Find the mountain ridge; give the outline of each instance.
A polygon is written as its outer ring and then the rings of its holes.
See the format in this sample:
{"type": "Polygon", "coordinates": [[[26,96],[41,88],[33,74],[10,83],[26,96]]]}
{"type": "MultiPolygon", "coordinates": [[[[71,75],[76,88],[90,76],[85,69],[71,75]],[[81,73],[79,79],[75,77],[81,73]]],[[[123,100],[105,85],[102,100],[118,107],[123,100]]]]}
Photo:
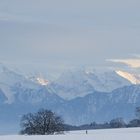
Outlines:
{"type": "Polygon", "coordinates": [[[16,72],[5,70],[5,68],[2,70],[0,70],[0,108],[1,106],[0,113],[0,123],[8,123],[7,120],[9,120],[13,123],[15,123],[11,125],[18,125],[23,114],[36,111],[41,108],[45,108],[50,109],[63,117],[66,122],[67,123],[76,125],[93,122],[94,121],[101,122],[108,121],[114,118],[118,117],[122,117],[127,121],[134,118],[135,113],[135,108],[140,105],[140,85],[135,85],[125,80],[121,76],[121,78],[114,72],[109,75],[109,72],[103,74],[98,77],[95,73],[83,71],[79,72],[78,70],[75,74],[75,71],[64,75],[56,82],[56,85],[53,83],[49,83],[46,87],[45,85],[41,85],[32,80],[27,78],[22,75],[16,74],[16,72]],[[96,82],[102,80],[107,85],[112,82],[117,83],[118,87],[109,92],[103,91],[97,91],[91,83],[94,78],[97,78],[96,82]],[[73,92],[77,96],[68,100],[58,95],[58,90],[63,90],[65,94],[73,92]],[[117,76],[117,80],[115,82],[113,81],[117,76]],[[105,76],[107,76],[108,80],[105,80],[105,76]],[[61,85],[57,85],[57,84],[61,81],[61,85]],[[64,77],[69,77],[69,81],[67,78],[64,77]],[[119,81],[123,79],[123,82],[119,81]],[[70,85],[69,83],[73,81],[70,85]],[[10,93],[3,93],[8,92],[10,93]]]}

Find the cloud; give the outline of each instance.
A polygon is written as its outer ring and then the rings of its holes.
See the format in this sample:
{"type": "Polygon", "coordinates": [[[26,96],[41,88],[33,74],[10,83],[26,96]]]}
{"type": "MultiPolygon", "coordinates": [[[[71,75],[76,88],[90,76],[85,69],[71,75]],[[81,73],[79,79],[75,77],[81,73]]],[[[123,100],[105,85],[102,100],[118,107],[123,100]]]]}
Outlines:
{"type": "MultiPolygon", "coordinates": [[[[63,64],[63,69],[73,66],[86,66],[90,65],[94,67],[99,66],[104,66],[107,64],[103,61],[107,58],[113,58],[115,57],[120,58],[127,54],[137,53],[140,52],[140,48],[139,46],[140,42],[139,38],[140,28],[140,20],[138,20],[140,10],[139,6],[140,0],[120,0],[116,1],[106,0],[107,1],[101,0],[88,0],[84,1],[78,0],[72,0],[68,1],[64,0],[39,0],[25,0],[21,1],[17,0],[8,1],[10,0],[5,0],[0,2],[0,61],[6,61],[10,63],[13,63],[18,66],[25,70],[29,69],[34,70],[33,65],[45,72],[50,68],[52,74],[52,69],[56,69],[56,67],[62,67],[63,64]],[[39,63],[34,63],[36,61],[39,63]],[[42,66],[39,64],[42,63],[42,66]]],[[[122,65],[127,63],[121,62],[122,65]]]]}
{"type": "Polygon", "coordinates": [[[118,63],[124,64],[132,68],[140,68],[140,58],[134,58],[136,59],[130,58],[132,59],[110,59],[106,61],[108,61],[118,63]]]}

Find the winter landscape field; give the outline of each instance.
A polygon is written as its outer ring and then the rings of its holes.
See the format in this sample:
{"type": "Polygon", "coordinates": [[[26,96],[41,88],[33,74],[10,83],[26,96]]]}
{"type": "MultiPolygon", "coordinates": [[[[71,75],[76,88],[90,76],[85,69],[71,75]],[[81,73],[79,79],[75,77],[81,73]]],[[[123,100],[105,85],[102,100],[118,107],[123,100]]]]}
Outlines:
{"type": "Polygon", "coordinates": [[[121,129],[114,129],[98,130],[89,130],[87,135],[85,132],[87,131],[78,131],[68,132],[63,135],[53,135],[37,136],[28,136],[12,135],[6,135],[0,136],[0,140],[140,140],[140,128],[125,128],[121,129]]]}
{"type": "Polygon", "coordinates": [[[140,140],[140,13],[140,0],[46,0],[0,0],[0,140],[140,140]]]}

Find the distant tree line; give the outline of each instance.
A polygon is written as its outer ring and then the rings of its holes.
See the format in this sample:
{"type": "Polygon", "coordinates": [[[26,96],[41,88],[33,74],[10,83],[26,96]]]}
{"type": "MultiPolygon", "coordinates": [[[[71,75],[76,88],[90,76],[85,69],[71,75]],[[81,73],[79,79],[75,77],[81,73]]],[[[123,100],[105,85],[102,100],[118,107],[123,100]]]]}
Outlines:
{"type": "Polygon", "coordinates": [[[69,131],[72,130],[84,130],[88,129],[86,130],[91,129],[102,129],[117,128],[121,128],[136,127],[140,127],[140,107],[137,107],[135,112],[136,114],[136,116],[137,118],[130,121],[131,122],[126,123],[123,119],[124,118],[117,118],[113,119],[109,122],[101,123],[91,122],[93,123],[78,126],[64,125],[65,130],[69,131]]]}
{"type": "Polygon", "coordinates": [[[107,129],[112,128],[125,128],[126,126],[126,124],[122,118],[115,118],[117,119],[112,119],[110,122],[100,123],[93,122],[89,124],[86,124],[78,126],[65,125],[65,130],[69,131],[72,130],[82,130],[97,129],[105,129],[109,128],[107,129]]]}
{"type": "Polygon", "coordinates": [[[21,123],[21,127],[22,129],[20,133],[22,134],[35,135],[43,135],[61,134],[65,131],[76,130],[80,130],[97,129],[102,129],[117,128],[121,128],[136,127],[140,127],[140,107],[137,107],[135,112],[136,114],[137,119],[134,119],[127,123],[122,119],[124,118],[117,118],[113,119],[109,122],[101,123],[91,122],[93,123],[77,126],[71,126],[73,125],[64,124],[64,123],[63,119],[59,116],[58,116],[53,112],[49,110],[42,109],[40,110],[36,113],[29,113],[25,115],[22,116],[21,123]]]}

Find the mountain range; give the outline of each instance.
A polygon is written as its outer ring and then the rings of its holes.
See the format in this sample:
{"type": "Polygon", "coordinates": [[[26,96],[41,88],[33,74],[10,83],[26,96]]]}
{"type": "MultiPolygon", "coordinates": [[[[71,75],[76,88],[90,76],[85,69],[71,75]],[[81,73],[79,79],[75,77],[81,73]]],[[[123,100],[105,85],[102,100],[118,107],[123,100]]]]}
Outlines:
{"type": "Polygon", "coordinates": [[[1,123],[0,130],[1,132],[8,131],[7,129],[8,127],[10,132],[12,126],[13,126],[12,130],[18,130],[19,123],[22,115],[26,113],[36,111],[41,108],[46,108],[50,109],[58,114],[62,116],[66,123],[77,125],[81,124],[88,123],[95,121],[100,122],[108,121],[114,118],[119,117],[123,117],[127,121],[135,117],[135,108],[140,105],[140,84],[139,86],[140,77],[139,75],[126,72],[122,71],[114,71],[100,72],[96,70],[91,71],[81,70],[73,70],[65,72],[57,79],[51,82],[41,77],[30,78],[21,74],[19,74],[15,71],[11,70],[0,63],[0,125],[1,123]]]}

